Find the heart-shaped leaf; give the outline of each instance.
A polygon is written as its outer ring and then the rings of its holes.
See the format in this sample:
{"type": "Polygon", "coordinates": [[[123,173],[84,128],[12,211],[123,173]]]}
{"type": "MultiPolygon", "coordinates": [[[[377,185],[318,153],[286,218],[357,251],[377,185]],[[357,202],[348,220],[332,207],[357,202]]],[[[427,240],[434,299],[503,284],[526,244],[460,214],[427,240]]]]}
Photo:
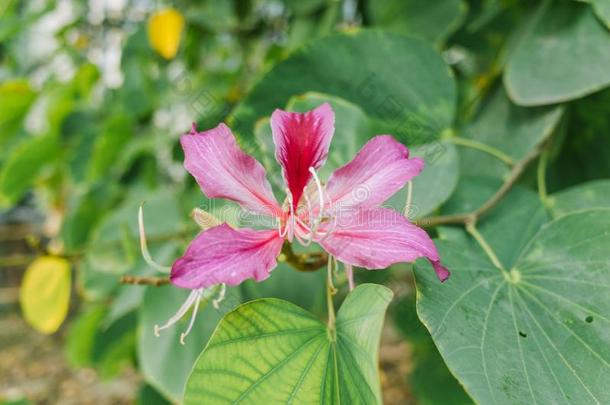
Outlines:
{"type": "MultiPolygon", "coordinates": [[[[425,268],[416,272],[418,288],[418,312],[451,370],[461,381],[470,395],[479,403],[584,403],[601,404],[610,402],[610,372],[610,338],[608,334],[610,319],[610,210],[601,209],[578,212],[564,216],[543,227],[516,256],[514,263],[502,270],[495,267],[479,246],[466,236],[436,241],[445,265],[452,270],[452,276],[442,289],[435,288],[436,281],[425,268]]],[[[528,227],[527,216],[508,223],[511,214],[503,214],[504,221],[491,221],[486,232],[487,236],[518,233],[528,227]]],[[[507,251],[503,237],[487,238],[491,248],[507,251]]]]}
{"type": "Polygon", "coordinates": [[[392,295],[390,290],[380,285],[364,284],[356,288],[346,299],[337,315],[335,332],[331,330],[310,313],[290,303],[276,299],[263,299],[250,302],[239,307],[225,316],[198,360],[187,383],[185,404],[242,403],[260,403],[381,404],[377,360],[377,352],[385,311],[392,295]]]}

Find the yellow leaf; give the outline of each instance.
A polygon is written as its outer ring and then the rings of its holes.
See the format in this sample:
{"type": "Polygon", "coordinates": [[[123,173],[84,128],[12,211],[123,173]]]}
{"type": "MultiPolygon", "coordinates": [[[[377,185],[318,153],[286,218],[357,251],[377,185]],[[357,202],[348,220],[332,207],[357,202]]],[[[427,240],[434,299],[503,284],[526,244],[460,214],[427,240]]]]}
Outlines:
{"type": "Polygon", "coordinates": [[[172,59],[176,54],[180,43],[180,39],[184,24],[184,18],[180,12],[172,8],[167,8],[154,13],[148,20],[148,36],[151,47],[166,59],[172,59]]]}
{"type": "Polygon", "coordinates": [[[56,331],[62,323],[67,315],[70,297],[71,278],[70,265],[68,261],[62,258],[47,256],[36,259],[26,270],[20,287],[20,302],[24,318],[31,326],[40,332],[50,334],[56,331]]]}

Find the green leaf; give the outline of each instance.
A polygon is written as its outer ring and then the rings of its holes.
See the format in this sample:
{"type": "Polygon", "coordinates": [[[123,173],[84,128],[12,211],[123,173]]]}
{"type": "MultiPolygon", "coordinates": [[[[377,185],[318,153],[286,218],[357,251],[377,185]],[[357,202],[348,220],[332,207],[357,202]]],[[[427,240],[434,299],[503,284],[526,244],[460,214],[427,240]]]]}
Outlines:
{"type": "MultiPolygon", "coordinates": [[[[325,309],[325,288],[326,276],[325,272],[321,271],[306,272],[298,271],[285,262],[279,262],[276,268],[271,272],[270,277],[261,282],[257,282],[253,280],[248,280],[241,285],[245,300],[250,300],[259,298],[272,297],[282,299],[290,302],[312,312],[320,312],[320,310],[325,309]]],[[[310,251],[314,249],[312,244],[310,251]]],[[[292,248],[296,251],[296,245],[292,248]]]]}
{"type": "MultiPolygon", "coordinates": [[[[418,290],[418,314],[431,333],[448,366],[464,385],[468,393],[479,403],[607,403],[610,399],[610,374],[603,371],[610,366],[610,340],[607,333],[610,303],[610,251],[606,248],[610,243],[610,210],[589,210],[564,216],[543,227],[522,250],[511,255],[517,259],[502,271],[495,268],[482,250],[468,239],[438,240],[437,244],[445,265],[452,270],[452,277],[441,287],[428,267],[416,271],[418,290]]],[[[505,220],[498,223],[486,233],[518,233],[527,225],[527,217],[508,223],[510,216],[505,214],[505,220]]],[[[513,243],[498,237],[495,242],[488,241],[493,249],[513,243]]]]}
{"type": "Polygon", "coordinates": [[[18,201],[23,195],[35,182],[40,171],[57,157],[58,153],[57,141],[54,136],[44,136],[29,139],[27,142],[23,143],[13,151],[2,168],[0,175],[0,205],[9,206],[18,201]]]}
{"type": "Polygon", "coordinates": [[[5,82],[0,84],[0,146],[4,148],[9,140],[14,136],[21,127],[24,119],[30,107],[36,98],[36,94],[27,81],[19,80],[5,82]]]}
{"type": "Polygon", "coordinates": [[[410,361],[412,368],[408,375],[409,385],[418,403],[424,405],[449,404],[455,405],[462,404],[473,404],[471,400],[456,379],[450,372],[445,364],[428,331],[417,317],[416,311],[415,292],[408,294],[395,305],[392,318],[399,331],[403,334],[409,344],[411,355],[410,361]]]}
{"type": "Polygon", "coordinates": [[[588,5],[571,1],[563,1],[557,2],[545,1],[540,7],[529,31],[523,36],[511,55],[508,62],[504,79],[509,95],[517,104],[525,106],[543,105],[563,102],[582,97],[602,89],[610,84],[610,48],[610,31],[600,23],[588,5]]]}
{"type": "Polygon", "coordinates": [[[433,2],[425,0],[391,0],[387,1],[372,1],[367,3],[373,23],[377,26],[405,34],[413,35],[435,43],[442,42],[457,29],[466,16],[467,4],[460,0],[448,0],[433,2]]]}
{"type": "Polygon", "coordinates": [[[71,269],[70,264],[67,260],[58,257],[44,256],[37,259],[28,266],[24,275],[19,294],[19,299],[24,318],[30,325],[41,333],[48,334],[55,333],[67,316],[70,299],[71,283],[71,269]]]}
{"type": "Polygon", "coordinates": [[[560,191],[549,196],[548,201],[551,212],[554,217],[559,217],[579,210],[595,208],[610,208],[610,180],[599,180],[585,183],[560,191]]]}
{"type": "MultiPolygon", "coordinates": [[[[551,135],[559,122],[564,109],[560,106],[552,107],[525,108],[517,106],[510,101],[503,88],[499,87],[492,95],[475,118],[461,132],[461,137],[490,146],[500,151],[515,162],[525,157],[529,152],[542,143],[551,135]]],[[[502,178],[509,172],[510,168],[496,157],[484,152],[464,146],[459,147],[460,154],[461,172],[467,175],[479,175],[483,173],[488,176],[495,176],[502,178]]]]}
{"type": "Polygon", "coordinates": [[[384,314],[392,295],[390,290],[380,285],[364,284],[357,287],[346,299],[338,313],[336,321],[336,335],[310,313],[285,301],[274,299],[256,300],[243,305],[225,316],[198,360],[188,381],[185,400],[186,404],[239,402],[246,403],[308,403],[381,404],[377,359],[377,353],[384,314]]]}
{"type": "MultiPolygon", "coordinates": [[[[384,32],[363,30],[353,33],[332,35],[306,45],[278,64],[257,83],[249,94],[228,119],[230,125],[251,148],[253,141],[251,134],[255,123],[261,117],[270,116],[274,109],[287,103],[290,97],[314,91],[340,97],[357,105],[368,115],[376,119],[404,143],[410,145],[428,142],[439,137],[442,131],[450,127],[454,117],[456,93],[454,79],[442,58],[431,46],[420,40],[384,32]]],[[[344,124],[337,121],[337,128],[344,124]]]]}
{"type": "Polygon", "coordinates": [[[80,314],[72,322],[68,330],[66,342],[66,356],[69,362],[72,367],[84,367],[93,365],[93,354],[96,334],[106,311],[102,305],[88,308],[80,314]]]}
{"type": "Polygon", "coordinates": [[[606,0],[592,0],[593,9],[597,16],[605,25],[610,30],[610,1],[606,0]]]}
{"type": "Polygon", "coordinates": [[[154,335],[154,326],[164,324],[178,309],[184,302],[190,291],[185,290],[170,286],[160,288],[156,287],[147,288],[139,313],[138,325],[139,329],[137,348],[141,371],[148,383],[173,402],[181,402],[184,394],[185,383],[196,360],[223,315],[240,303],[240,295],[236,289],[227,289],[227,295],[217,311],[205,297],[201,302],[199,312],[192,330],[185,340],[185,345],[180,345],[180,334],[186,330],[190,317],[190,312],[178,323],[167,329],[161,331],[159,338],[154,335]]]}
{"type": "Polygon", "coordinates": [[[116,162],[119,156],[133,136],[132,121],[129,115],[125,114],[117,114],[106,121],[104,130],[96,137],[88,167],[87,176],[88,181],[92,182],[116,173],[116,162]]]}
{"type": "Polygon", "coordinates": [[[146,235],[150,250],[163,245],[167,245],[167,241],[177,240],[185,230],[185,226],[176,197],[177,193],[166,190],[148,193],[135,189],[122,205],[102,221],[94,232],[92,239],[85,258],[98,271],[114,274],[122,274],[131,268],[140,258],[138,219],[138,209],[141,204],[146,201],[143,209],[146,235]]]}
{"type": "MultiPolygon", "coordinates": [[[[425,164],[423,171],[412,180],[412,202],[407,214],[410,219],[419,218],[433,211],[447,200],[455,190],[460,172],[458,156],[455,146],[446,142],[438,141],[412,148],[409,156],[418,156],[424,158],[425,164]]],[[[405,210],[408,186],[406,186],[385,203],[401,212],[405,210]]]]}

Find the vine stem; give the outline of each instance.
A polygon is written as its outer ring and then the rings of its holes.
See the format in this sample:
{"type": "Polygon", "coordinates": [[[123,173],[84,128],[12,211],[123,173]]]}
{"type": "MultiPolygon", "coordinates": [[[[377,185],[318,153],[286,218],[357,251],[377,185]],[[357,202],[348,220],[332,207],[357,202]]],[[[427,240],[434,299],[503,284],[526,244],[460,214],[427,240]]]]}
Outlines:
{"type": "Polygon", "coordinates": [[[466,225],[469,223],[474,223],[496,205],[508,192],[514,185],[529,164],[539,156],[542,150],[542,146],[538,146],[514,165],[508,177],[502,185],[486,202],[473,212],[458,214],[435,216],[437,217],[427,217],[417,220],[416,224],[423,227],[431,227],[448,224],[461,224],[466,225]]]}
{"type": "Polygon", "coordinates": [[[456,136],[451,137],[444,139],[456,145],[462,146],[478,150],[493,156],[507,165],[511,167],[515,164],[513,160],[510,156],[498,149],[486,144],[477,141],[456,136]]]}
{"type": "Polygon", "coordinates": [[[494,251],[477,229],[475,223],[476,222],[468,222],[465,227],[468,233],[473,236],[473,237],[491,260],[495,267],[504,272],[505,270],[494,251]]]}

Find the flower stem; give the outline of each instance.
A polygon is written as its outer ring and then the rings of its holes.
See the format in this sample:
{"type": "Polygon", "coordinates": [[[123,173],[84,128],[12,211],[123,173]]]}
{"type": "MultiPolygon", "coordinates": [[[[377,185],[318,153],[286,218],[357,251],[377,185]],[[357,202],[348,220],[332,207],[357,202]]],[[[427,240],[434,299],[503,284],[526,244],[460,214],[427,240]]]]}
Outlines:
{"type": "Polygon", "coordinates": [[[329,255],[328,259],[327,272],[326,293],[327,297],[328,319],[328,328],[330,332],[333,339],[335,338],[335,324],[336,320],[333,300],[333,296],[336,291],[333,284],[332,279],[332,270],[333,258],[329,255]]]}
{"type": "Polygon", "coordinates": [[[537,171],[537,175],[538,191],[541,202],[546,208],[548,205],[548,197],[546,185],[546,169],[548,161],[548,150],[544,149],[541,154],[538,164],[537,171]]]}
{"type": "Polygon", "coordinates": [[[476,141],[470,139],[462,138],[457,136],[453,136],[446,139],[446,141],[453,143],[453,144],[470,148],[475,149],[488,154],[496,158],[504,163],[509,166],[513,166],[514,162],[512,158],[505,153],[498,149],[489,145],[476,141]]]}
{"type": "Polygon", "coordinates": [[[474,238],[487,255],[496,268],[504,272],[505,270],[494,251],[484,238],[482,234],[476,229],[475,222],[468,222],[466,225],[466,229],[474,238]]]}

